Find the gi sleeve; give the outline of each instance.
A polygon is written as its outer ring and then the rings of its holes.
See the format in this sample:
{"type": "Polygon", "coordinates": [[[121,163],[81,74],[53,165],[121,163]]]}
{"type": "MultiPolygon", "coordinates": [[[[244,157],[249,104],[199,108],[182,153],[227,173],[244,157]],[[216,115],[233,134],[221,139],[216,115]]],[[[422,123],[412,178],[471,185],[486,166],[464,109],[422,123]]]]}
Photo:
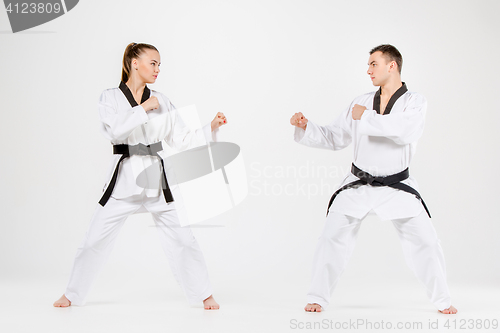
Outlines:
{"type": "Polygon", "coordinates": [[[375,110],[365,110],[359,122],[358,130],[360,134],[372,136],[379,136],[386,137],[392,140],[397,144],[404,145],[417,141],[421,136],[423,132],[424,126],[425,115],[427,107],[427,102],[425,98],[418,94],[413,94],[410,98],[408,104],[403,112],[393,113],[386,115],[377,114],[375,110]]]}
{"type": "Polygon", "coordinates": [[[101,95],[99,100],[98,109],[101,122],[101,131],[105,137],[111,141],[120,141],[126,139],[136,127],[148,121],[148,116],[143,107],[139,105],[125,110],[117,110],[117,106],[109,91],[104,91],[101,95]]]}
{"type": "Polygon", "coordinates": [[[311,147],[335,150],[339,150],[348,146],[352,141],[352,118],[349,111],[351,108],[349,107],[339,115],[329,124],[325,126],[320,126],[309,120],[305,131],[299,127],[295,127],[294,140],[299,143],[311,147]]]}
{"type": "Polygon", "coordinates": [[[192,147],[208,144],[208,142],[216,142],[218,139],[218,128],[214,131],[211,130],[211,123],[206,124],[200,129],[193,130],[186,125],[178,111],[170,101],[163,95],[161,96],[169,107],[169,111],[171,123],[171,129],[165,138],[165,140],[169,146],[179,151],[182,151],[192,147]]]}

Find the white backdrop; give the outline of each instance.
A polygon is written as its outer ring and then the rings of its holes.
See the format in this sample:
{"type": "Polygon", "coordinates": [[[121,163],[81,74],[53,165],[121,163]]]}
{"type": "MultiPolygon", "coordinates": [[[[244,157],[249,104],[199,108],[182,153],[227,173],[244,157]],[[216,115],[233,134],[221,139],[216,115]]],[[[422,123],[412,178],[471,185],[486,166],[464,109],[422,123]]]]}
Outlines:
{"type": "MultiPolygon", "coordinates": [[[[218,110],[229,118],[222,130],[226,139],[240,146],[248,173],[249,195],[240,206],[206,223],[224,225],[210,228],[193,228],[205,255],[216,294],[230,293],[243,299],[293,294],[303,297],[307,290],[314,247],[324,222],[325,208],[335,187],[351,164],[352,147],[339,152],[308,148],[295,143],[289,118],[299,110],[316,123],[327,124],[359,94],[375,90],[366,73],[369,49],[384,42],[397,46],[404,58],[402,77],[410,90],[423,94],[428,100],[427,126],[410,169],[431,212],[445,254],[452,295],[460,295],[460,285],[500,287],[498,198],[499,140],[499,40],[498,1],[197,1],[81,1],[71,12],[47,24],[12,35],[5,11],[0,11],[0,80],[2,160],[0,174],[2,221],[0,228],[0,262],[2,282],[29,279],[59,281],[63,293],[77,247],[83,237],[100,195],[112,150],[98,130],[97,101],[102,90],[119,85],[123,52],[129,42],[153,43],[160,51],[162,64],[159,79],[151,88],[165,93],[177,107],[196,103],[203,124],[210,121],[218,110]]],[[[101,284],[126,277],[148,288],[152,278],[172,282],[171,293],[181,294],[172,277],[148,214],[132,215],[123,228],[110,259],[99,279],[101,284]]],[[[393,224],[371,216],[363,224],[354,255],[338,287],[355,282],[371,291],[379,281],[415,281],[405,264],[393,224]]]]}

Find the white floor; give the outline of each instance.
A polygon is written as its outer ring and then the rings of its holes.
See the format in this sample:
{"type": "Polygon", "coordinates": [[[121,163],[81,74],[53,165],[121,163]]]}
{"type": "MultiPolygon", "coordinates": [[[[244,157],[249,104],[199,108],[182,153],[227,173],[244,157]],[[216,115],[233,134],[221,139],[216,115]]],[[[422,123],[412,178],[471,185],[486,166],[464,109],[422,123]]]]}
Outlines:
{"type": "Polygon", "coordinates": [[[428,302],[422,288],[415,284],[406,285],[389,283],[378,283],[374,289],[373,284],[357,286],[350,283],[340,284],[334,294],[335,299],[327,311],[320,313],[304,313],[304,296],[294,288],[283,283],[275,292],[266,292],[240,288],[237,293],[232,285],[229,292],[220,291],[214,295],[221,305],[221,310],[208,312],[201,307],[189,307],[178,287],[174,285],[155,291],[156,279],[149,283],[102,283],[96,286],[84,307],[55,308],[51,305],[63,292],[61,281],[14,281],[2,282],[0,289],[0,332],[86,332],[239,332],[261,332],[334,331],[349,332],[393,330],[399,332],[500,332],[498,324],[500,320],[500,288],[450,286],[454,296],[453,304],[459,309],[459,313],[453,316],[441,314],[428,302]],[[403,325],[403,329],[397,329],[397,325],[403,325]],[[495,319],[498,327],[493,329],[495,319]],[[444,326],[449,318],[448,328],[444,326]]]}

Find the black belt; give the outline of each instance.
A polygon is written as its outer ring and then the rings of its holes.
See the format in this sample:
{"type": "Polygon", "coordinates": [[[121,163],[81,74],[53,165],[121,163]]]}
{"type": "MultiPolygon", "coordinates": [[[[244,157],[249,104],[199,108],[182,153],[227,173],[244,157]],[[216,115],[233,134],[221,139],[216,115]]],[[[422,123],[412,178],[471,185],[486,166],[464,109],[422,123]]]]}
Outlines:
{"type": "Polygon", "coordinates": [[[113,145],[113,154],[122,154],[121,158],[116,165],[111,181],[110,181],[106,190],[99,202],[103,207],[107,202],[112,193],[113,190],[116,183],[118,172],[120,164],[124,159],[133,155],[142,155],[159,156],[163,170],[163,192],[166,202],[170,202],[174,201],[166,178],[165,169],[163,160],[157,153],[163,149],[161,143],[162,142],[158,142],[150,145],[145,145],[141,143],[135,145],[131,145],[123,144],[113,145]]]}
{"type": "Polygon", "coordinates": [[[347,184],[337,190],[332,196],[329,202],[326,215],[328,216],[328,212],[336,196],[342,191],[351,188],[356,188],[360,186],[368,184],[374,186],[387,186],[410,193],[416,196],[416,198],[420,200],[427,213],[430,219],[431,216],[429,211],[423,200],[420,195],[416,190],[409,186],[401,182],[409,177],[409,172],[408,168],[396,174],[384,177],[375,177],[352,164],[351,172],[360,179],[353,182],[347,184]]]}

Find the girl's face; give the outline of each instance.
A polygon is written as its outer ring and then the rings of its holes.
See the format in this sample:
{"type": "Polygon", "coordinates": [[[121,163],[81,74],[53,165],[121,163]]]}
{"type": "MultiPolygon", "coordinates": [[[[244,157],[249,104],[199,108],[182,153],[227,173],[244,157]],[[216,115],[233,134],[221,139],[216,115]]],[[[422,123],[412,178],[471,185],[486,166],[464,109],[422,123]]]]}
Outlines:
{"type": "Polygon", "coordinates": [[[161,63],[160,60],[160,56],[158,52],[150,49],[145,49],[138,59],[134,58],[132,60],[132,71],[137,74],[137,78],[145,83],[155,83],[155,82],[160,71],[159,67],[161,63]]]}

